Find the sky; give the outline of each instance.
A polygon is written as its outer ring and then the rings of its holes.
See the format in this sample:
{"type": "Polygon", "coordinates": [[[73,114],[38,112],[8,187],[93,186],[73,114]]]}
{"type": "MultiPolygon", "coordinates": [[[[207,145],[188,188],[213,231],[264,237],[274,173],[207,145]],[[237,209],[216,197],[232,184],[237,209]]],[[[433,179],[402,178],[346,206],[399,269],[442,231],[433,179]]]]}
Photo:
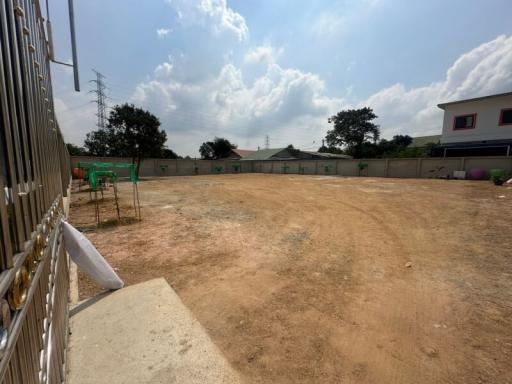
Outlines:
{"type": "MultiPolygon", "coordinates": [[[[167,146],[180,155],[197,157],[200,143],[223,136],[244,149],[264,148],[266,134],[273,148],[292,145],[305,150],[316,150],[329,129],[328,117],[344,109],[368,106],[377,114],[382,138],[389,138],[398,134],[421,136],[441,133],[442,113],[437,103],[512,91],[512,3],[508,0],[225,0],[74,0],[80,75],[82,91],[78,93],[73,90],[72,74],[69,68],[52,64],[52,75],[58,120],[66,141],[82,146],[86,134],[96,129],[92,68],[100,71],[105,77],[108,106],[129,102],[148,110],[158,116],[168,136],[167,146]]],[[[69,62],[71,57],[67,8],[67,0],[49,0],[56,59],[69,62]]]]}

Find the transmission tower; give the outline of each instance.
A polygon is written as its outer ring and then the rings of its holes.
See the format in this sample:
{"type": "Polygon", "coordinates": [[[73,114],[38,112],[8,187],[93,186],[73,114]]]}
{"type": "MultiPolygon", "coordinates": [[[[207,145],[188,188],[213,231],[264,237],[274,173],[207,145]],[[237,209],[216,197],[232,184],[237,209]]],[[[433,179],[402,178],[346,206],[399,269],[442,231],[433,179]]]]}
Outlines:
{"type": "Polygon", "coordinates": [[[265,149],[269,149],[270,147],[270,139],[269,135],[266,135],[265,138],[265,149]]]}
{"type": "Polygon", "coordinates": [[[96,76],[96,80],[91,80],[90,82],[96,84],[96,89],[89,91],[96,94],[96,100],[92,101],[97,104],[97,114],[96,112],[97,120],[97,126],[101,129],[105,128],[106,124],[105,125],[106,117],[106,107],[107,109],[106,101],[107,97],[105,93],[106,87],[103,79],[106,77],[96,70],[92,69],[96,76]]]}

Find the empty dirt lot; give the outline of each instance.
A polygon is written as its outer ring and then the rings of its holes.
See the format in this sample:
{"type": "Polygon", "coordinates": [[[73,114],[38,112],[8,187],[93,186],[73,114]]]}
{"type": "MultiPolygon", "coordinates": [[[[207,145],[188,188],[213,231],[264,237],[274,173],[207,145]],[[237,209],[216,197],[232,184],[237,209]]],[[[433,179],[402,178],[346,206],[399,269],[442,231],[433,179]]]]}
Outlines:
{"type": "MultiPolygon", "coordinates": [[[[316,176],[244,174],[165,178],[140,182],[143,222],[94,229],[94,208],[88,201],[88,193],[74,193],[70,220],[84,231],[129,285],[163,275],[199,320],[231,363],[251,383],[512,383],[512,187],[496,187],[488,182],[322,177],[316,176]]],[[[124,182],[120,187],[124,215],[131,215],[131,186],[124,182]]],[[[115,218],[112,194],[108,192],[102,205],[102,219],[115,218]]],[[[79,287],[83,298],[99,292],[95,285],[81,275],[79,287]]]]}

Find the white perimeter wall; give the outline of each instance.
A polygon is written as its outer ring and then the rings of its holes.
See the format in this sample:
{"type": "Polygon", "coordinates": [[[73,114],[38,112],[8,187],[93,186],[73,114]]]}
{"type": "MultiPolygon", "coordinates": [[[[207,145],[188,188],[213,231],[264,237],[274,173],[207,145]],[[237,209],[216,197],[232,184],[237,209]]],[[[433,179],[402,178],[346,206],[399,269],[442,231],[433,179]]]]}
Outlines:
{"type": "MultiPolygon", "coordinates": [[[[467,172],[473,169],[481,169],[488,172],[494,168],[504,169],[508,174],[512,174],[512,157],[501,157],[435,158],[393,159],[343,160],[305,160],[283,161],[249,161],[211,160],[183,160],[147,159],[141,164],[140,177],[182,176],[235,173],[263,173],[352,176],[359,176],[359,161],[368,164],[367,168],[361,172],[361,176],[378,177],[417,178],[428,178],[448,175],[453,177],[453,170],[463,170],[467,172]]],[[[76,168],[78,161],[125,162],[130,162],[130,159],[117,158],[72,156],[71,161],[72,167],[76,168]]],[[[127,170],[115,170],[122,176],[128,176],[127,170]]]]}

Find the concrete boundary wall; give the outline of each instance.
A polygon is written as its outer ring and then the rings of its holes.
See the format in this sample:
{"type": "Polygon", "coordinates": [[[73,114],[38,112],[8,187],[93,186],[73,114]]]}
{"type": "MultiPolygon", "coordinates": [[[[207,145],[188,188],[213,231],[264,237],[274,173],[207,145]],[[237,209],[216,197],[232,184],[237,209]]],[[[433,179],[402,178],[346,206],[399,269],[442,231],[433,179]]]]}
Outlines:
{"type": "MultiPolygon", "coordinates": [[[[351,159],[329,160],[282,160],[260,161],[220,160],[168,159],[147,159],[142,162],[140,170],[141,177],[177,176],[217,174],[255,173],[326,175],[355,176],[360,176],[358,164],[362,162],[369,166],[361,172],[361,176],[380,177],[413,178],[428,178],[448,176],[453,176],[453,171],[460,170],[469,171],[475,169],[481,169],[487,172],[496,168],[504,169],[508,174],[512,174],[512,157],[503,157],[417,158],[403,159],[399,158],[387,159],[367,159],[359,160],[351,159]]],[[[79,161],[124,162],[132,161],[126,158],[74,156],[71,159],[71,164],[74,169],[79,161]]],[[[128,171],[121,169],[116,171],[122,176],[128,176],[128,171]]]]}

